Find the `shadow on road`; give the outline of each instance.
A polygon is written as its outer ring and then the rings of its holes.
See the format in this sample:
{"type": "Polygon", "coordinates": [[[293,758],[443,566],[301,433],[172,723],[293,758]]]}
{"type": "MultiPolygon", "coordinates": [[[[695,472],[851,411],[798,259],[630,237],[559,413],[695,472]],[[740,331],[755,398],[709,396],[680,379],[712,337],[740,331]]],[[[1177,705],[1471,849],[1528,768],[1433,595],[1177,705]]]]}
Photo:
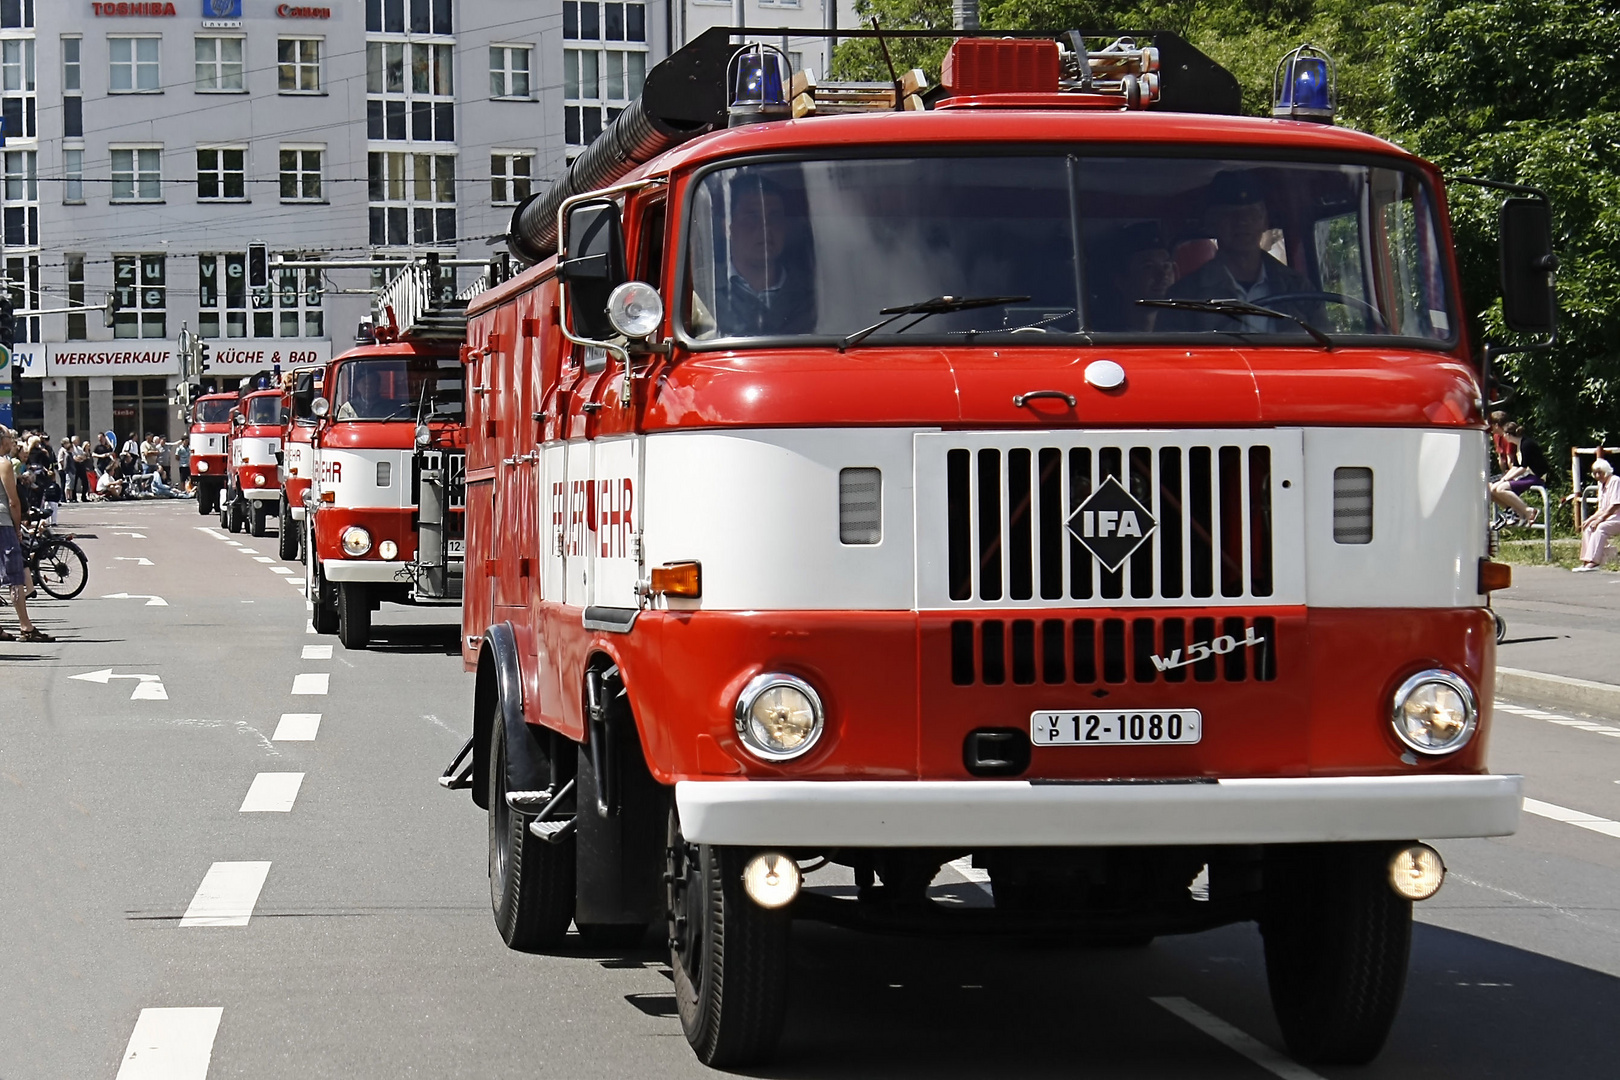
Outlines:
{"type": "Polygon", "coordinates": [[[373,622],[369,649],[380,652],[405,653],[433,653],[445,655],[457,655],[460,649],[460,624],[398,624],[392,625],[373,622]]]}

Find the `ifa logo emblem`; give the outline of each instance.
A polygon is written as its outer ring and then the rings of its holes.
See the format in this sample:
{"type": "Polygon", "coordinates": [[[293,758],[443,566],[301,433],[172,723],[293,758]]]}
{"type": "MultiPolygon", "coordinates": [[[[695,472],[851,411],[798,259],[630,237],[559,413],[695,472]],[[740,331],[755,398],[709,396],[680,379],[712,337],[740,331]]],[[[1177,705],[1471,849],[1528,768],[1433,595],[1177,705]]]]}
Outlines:
{"type": "Polygon", "coordinates": [[[1104,568],[1110,572],[1117,571],[1156,528],[1156,522],[1147,509],[1118,482],[1117,478],[1110,476],[1070,516],[1067,526],[1072,535],[1095,556],[1104,568]]]}

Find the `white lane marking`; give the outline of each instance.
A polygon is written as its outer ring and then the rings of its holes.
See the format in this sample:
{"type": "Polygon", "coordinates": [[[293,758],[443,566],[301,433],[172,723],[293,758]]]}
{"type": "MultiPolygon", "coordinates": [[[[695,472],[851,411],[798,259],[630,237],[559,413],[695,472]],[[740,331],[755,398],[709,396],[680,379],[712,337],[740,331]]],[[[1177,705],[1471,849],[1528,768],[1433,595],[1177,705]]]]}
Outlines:
{"type": "Polygon", "coordinates": [[[260,554],[256,549],[252,549],[244,546],[239,548],[239,552],[251,555],[256,555],[260,554]]]}
{"type": "Polygon", "coordinates": [[[111,679],[133,679],[138,681],[131,695],[131,700],[169,700],[159,676],[151,674],[129,674],[115,675],[110,668],[68,677],[71,679],[107,685],[111,679]]]}
{"type": "Polygon", "coordinates": [[[312,621],[306,621],[306,635],[312,635],[317,633],[317,632],[313,625],[312,621]]]}
{"type": "Polygon", "coordinates": [[[167,602],[162,597],[139,594],[130,594],[125,592],[114,594],[107,594],[99,597],[105,599],[143,599],[148,602],[143,606],[168,606],[167,602]]]}
{"type": "Polygon", "coordinates": [[[1620,727],[1609,725],[1535,708],[1515,705],[1499,701],[1495,705],[1499,710],[1528,718],[1545,721],[1559,725],[1606,736],[1620,738],[1620,727]]]}
{"type": "Polygon", "coordinates": [[[298,795],[305,773],[260,773],[256,775],[239,809],[241,813],[262,812],[290,812],[298,795]]]}
{"type": "Polygon", "coordinates": [[[266,564],[272,563],[274,560],[268,556],[256,555],[253,560],[253,561],[266,564]]]}
{"type": "Polygon", "coordinates": [[[115,561],[131,561],[143,566],[151,566],[155,565],[151,560],[144,557],[115,557],[115,561]]]}
{"type": "Polygon", "coordinates": [[[275,574],[290,576],[295,573],[293,570],[283,566],[272,566],[268,568],[275,574]]]}
{"type": "Polygon", "coordinates": [[[327,660],[332,659],[334,646],[327,644],[303,645],[301,659],[312,660],[327,660]]]}
{"type": "Polygon", "coordinates": [[[132,538],[144,539],[147,535],[137,532],[115,532],[114,535],[123,535],[132,538]]]}
{"type": "Polygon", "coordinates": [[[199,887],[179,925],[183,927],[236,927],[247,926],[271,865],[270,861],[214,862],[199,887]]]}
{"type": "Polygon", "coordinates": [[[305,673],[296,675],[291,693],[295,695],[326,695],[328,691],[329,673],[305,673]]]}
{"type": "Polygon", "coordinates": [[[187,1007],[183,1008],[149,1008],[141,1010],[127,1046],[116,1080],[206,1080],[213,1044],[222,1015],[223,1007],[187,1007]]]}
{"type": "Polygon", "coordinates": [[[965,857],[952,861],[948,865],[958,874],[987,894],[991,894],[990,876],[986,870],[972,866],[972,856],[965,857]]]}
{"type": "Polygon", "coordinates": [[[316,737],[322,714],[289,713],[282,715],[275,731],[272,736],[272,741],[313,741],[316,737]]]}
{"type": "Polygon", "coordinates": [[[1321,1076],[1183,997],[1151,997],[1155,1003],[1282,1080],[1322,1080],[1321,1076]]]}
{"type": "Polygon", "coordinates": [[[228,540],[227,536],[219,530],[213,527],[205,526],[198,526],[197,529],[206,533],[217,539],[228,540]]]}
{"type": "Polygon", "coordinates": [[[1523,799],[1523,808],[1527,812],[1553,820],[1569,824],[1615,838],[1620,838],[1620,822],[1600,817],[1583,812],[1528,798],[1523,799]]]}

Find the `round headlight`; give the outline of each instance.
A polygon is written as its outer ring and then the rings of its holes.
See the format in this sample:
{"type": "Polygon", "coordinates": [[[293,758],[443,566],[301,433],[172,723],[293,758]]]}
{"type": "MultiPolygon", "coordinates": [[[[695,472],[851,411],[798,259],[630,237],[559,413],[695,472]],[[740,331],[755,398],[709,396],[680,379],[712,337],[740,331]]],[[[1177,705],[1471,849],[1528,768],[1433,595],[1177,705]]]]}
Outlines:
{"type": "Polygon", "coordinates": [[[204,460],[199,460],[196,464],[196,468],[199,473],[206,473],[209,468],[208,462],[204,460]]]}
{"type": "Polygon", "coordinates": [[[365,554],[371,547],[371,536],[365,528],[358,526],[349,526],[342,531],[340,539],[343,552],[348,556],[355,557],[365,554]]]}
{"type": "Polygon", "coordinates": [[[1477,725],[1477,712],[1473,692],[1465,681],[1454,673],[1439,669],[1431,669],[1412,676],[1397,689],[1393,699],[1392,722],[1397,737],[1412,750],[1424,755],[1442,755],[1460,750],[1471,738],[1477,725]]]}
{"type": "Polygon", "coordinates": [[[263,487],[266,481],[265,477],[261,474],[254,474],[252,479],[255,486],[263,487]]]}
{"type": "Polygon", "coordinates": [[[391,540],[383,540],[378,545],[378,553],[380,557],[385,560],[393,560],[398,553],[398,548],[396,543],[391,540]]]}
{"type": "Polygon", "coordinates": [[[807,753],[817,742],[824,727],[824,711],[819,697],[808,683],[794,676],[783,674],[762,674],[751,680],[744,688],[736,704],[735,721],[737,733],[748,750],[762,759],[776,761],[792,759],[807,753]]]}
{"type": "Polygon", "coordinates": [[[660,295],[653,287],[643,282],[631,281],[617,286],[610,294],[607,304],[607,314],[610,322],[618,332],[631,339],[645,338],[656,331],[663,319],[663,307],[660,295]]]}

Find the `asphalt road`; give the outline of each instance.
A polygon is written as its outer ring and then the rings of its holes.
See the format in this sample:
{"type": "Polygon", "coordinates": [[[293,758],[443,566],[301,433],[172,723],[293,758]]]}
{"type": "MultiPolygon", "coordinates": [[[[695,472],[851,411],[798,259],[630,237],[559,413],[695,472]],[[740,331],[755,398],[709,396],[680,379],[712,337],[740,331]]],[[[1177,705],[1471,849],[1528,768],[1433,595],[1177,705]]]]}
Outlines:
{"type": "MultiPolygon", "coordinates": [[[[81,599],[35,607],[57,645],[0,647],[0,1078],[291,1077],[677,1077],[703,1074],[682,1038],[660,948],[538,956],[506,951],[489,915],[484,819],[463,793],[443,793],[434,780],[468,731],[471,687],[455,653],[455,613],[386,608],[377,616],[375,648],[356,654],[308,631],[298,569],[274,561],[275,542],[222,534],[188,502],[65,507],[64,523],[90,532],[91,584],[81,599]],[[192,1048],[193,1071],[157,1056],[192,1048]]],[[[1121,950],[869,937],[800,923],[795,932],[793,1005],[775,1077],[890,1077],[1614,1077],[1620,1066],[1620,720],[1541,711],[1528,701],[1499,716],[1490,753],[1494,769],[1524,772],[1535,808],[1512,839],[1442,843],[1452,874],[1441,895],[1420,907],[1407,1000],[1384,1056],[1365,1070],[1304,1070],[1277,1052],[1257,933],[1248,925],[1121,950]]],[[[964,903],[984,902],[978,886],[947,868],[937,888],[964,903]]]]}

